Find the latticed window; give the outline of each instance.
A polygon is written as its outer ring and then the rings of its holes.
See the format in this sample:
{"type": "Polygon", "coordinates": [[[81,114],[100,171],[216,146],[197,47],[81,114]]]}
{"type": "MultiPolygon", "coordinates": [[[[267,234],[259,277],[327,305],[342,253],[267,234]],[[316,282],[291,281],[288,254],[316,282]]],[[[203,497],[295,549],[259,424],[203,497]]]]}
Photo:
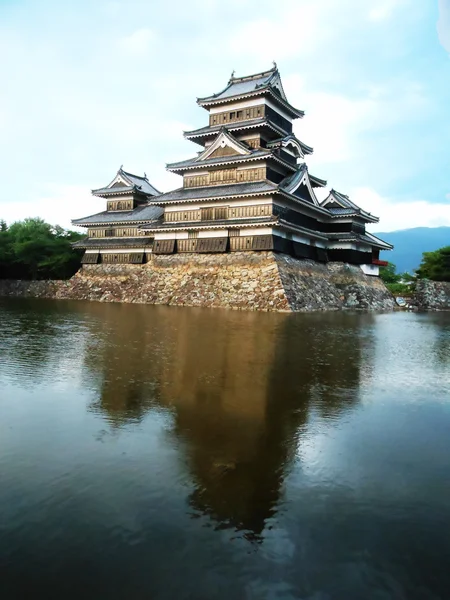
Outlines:
{"type": "Polygon", "coordinates": [[[239,237],[240,235],[240,230],[238,229],[232,229],[230,230],[229,231],[229,237],[239,237]]]}
{"type": "Polygon", "coordinates": [[[228,213],[227,215],[228,211],[227,207],[217,207],[219,208],[215,208],[215,218],[216,220],[223,219],[227,219],[228,213]]]}
{"type": "Polygon", "coordinates": [[[198,238],[199,232],[197,231],[188,231],[188,238],[190,239],[194,239],[198,238]]]}

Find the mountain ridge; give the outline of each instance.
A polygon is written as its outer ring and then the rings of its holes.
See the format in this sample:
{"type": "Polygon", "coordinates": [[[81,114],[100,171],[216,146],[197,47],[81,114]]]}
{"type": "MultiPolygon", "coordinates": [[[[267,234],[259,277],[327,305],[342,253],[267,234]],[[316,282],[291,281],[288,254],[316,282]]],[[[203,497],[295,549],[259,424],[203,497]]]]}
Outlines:
{"type": "Polygon", "coordinates": [[[388,232],[377,232],[373,234],[387,242],[394,245],[394,250],[381,252],[380,257],[383,260],[387,260],[396,265],[398,273],[407,272],[413,273],[413,271],[419,267],[422,257],[423,252],[429,252],[450,245],[450,226],[432,227],[419,227],[388,232]]]}

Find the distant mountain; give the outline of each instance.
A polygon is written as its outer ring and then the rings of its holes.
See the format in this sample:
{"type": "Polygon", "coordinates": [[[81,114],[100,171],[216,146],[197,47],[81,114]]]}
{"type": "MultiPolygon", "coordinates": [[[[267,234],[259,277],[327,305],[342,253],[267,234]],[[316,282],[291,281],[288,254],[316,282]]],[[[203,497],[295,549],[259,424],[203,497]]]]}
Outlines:
{"type": "Polygon", "coordinates": [[[450,227],[439,227],[435,228],[419,227],[415,228],[383,233],[375,233],[376,236],[394,245],[394,250],[387,252],[381,252],[380,258],[396,264],[398,274],[407,271],[412,273],[419,265],[421,261],[423,252],[433,251],[445,246],[450,246],[450,227]]]}

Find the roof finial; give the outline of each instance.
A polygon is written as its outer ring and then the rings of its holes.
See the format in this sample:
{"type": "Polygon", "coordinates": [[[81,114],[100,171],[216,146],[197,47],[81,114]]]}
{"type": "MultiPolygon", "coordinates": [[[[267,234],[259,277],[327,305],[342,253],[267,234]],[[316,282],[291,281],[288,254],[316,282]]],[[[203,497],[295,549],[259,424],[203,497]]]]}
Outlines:
{"type": "Polygon", "coordinates": [[[232,80],[235,74],[235,70],[233,70],[231,74],[231,78],[232,80]]]}
{"type": "Polygon", "coordinates": [[[275,60],[273,60],[273,68],[276,69],[277,69],[277,62],[276,64],[275,60]]]}
{"type": "Polygon", "coordinates": [[[120,167],[119,171],[122,171],[123,167],[123,163],[120,167]]]}
{"type": "Polygon", "coordinates": [[[147,176],[145,171],[144,174],[144,178],[147,179],[147,176]]]}

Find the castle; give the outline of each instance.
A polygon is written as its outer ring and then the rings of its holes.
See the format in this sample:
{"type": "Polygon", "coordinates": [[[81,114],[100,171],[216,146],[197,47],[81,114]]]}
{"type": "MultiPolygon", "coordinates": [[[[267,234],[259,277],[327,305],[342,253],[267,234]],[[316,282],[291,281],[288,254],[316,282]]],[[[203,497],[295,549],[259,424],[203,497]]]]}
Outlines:
{"type": "Polygon", "coordinates": [[[309,173],[305,160],[314,150],[293,135],[293,120],[304,116],[303,111],[296,109],[287,100],[276,64],[267,72],[241,77],[231,77],[226,87],[220,92],[197,100],[198,104],[209,112],[209,123],[204,127],[183,133],[185,137],[200,146],[200,152],[189,160],[168,164],[166,169],[183,177],[182,187],[162,194],[147,179],[127,172],[120,168],[113,180],[105,187],[92,191],[94,195],[106,199],[106,210],[95,215],[73,220],[73,224],[87,228],[87,237],[75,245],[85,250],[83,264],[147,263],[153,255],[184,253],[219,253],[271,251],[322,263],[341,262],[358,265],[366,275],[378,275],[380,266],[388,263],[379,260],[379,250],[388,250],[393,247],[366,231],[366,224],[378,222],[378,218],[359,207],[345,195],[332,189],[322,202],[317,199],[315,189],[326,186],[326,181],[309,173]]]}

